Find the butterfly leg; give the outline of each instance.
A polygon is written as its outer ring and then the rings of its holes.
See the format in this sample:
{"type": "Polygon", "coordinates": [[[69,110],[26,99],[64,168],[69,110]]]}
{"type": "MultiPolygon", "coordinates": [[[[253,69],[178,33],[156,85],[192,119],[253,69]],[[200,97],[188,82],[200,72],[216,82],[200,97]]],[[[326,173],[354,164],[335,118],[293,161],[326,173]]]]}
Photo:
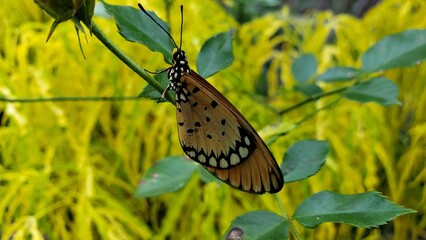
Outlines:
{"type": "MultiPolygon", "coordinates": [[[[151,70],[144,69],[145,71],[151,74],[156,74],[154,75],[162,73],[168,70],[168,68],[163,69],[154,71],[149,71],[151,70]]],[[[165,95],[168,90],[170,90],[170,83],[164,92],[163,90],[162,96],[157,100],[157,103],[159,103],[161,99],[164,99],[165,97],[165,95]]]]}
{"type": "MultiPolygon", "coordinates": [[[[163,69],[154,71],[149,71],[151,70],[144,69],[145,71],[151,74],[159,74],[164,72],[170,69],[168,68],[163,69]]],[[[165,99],[165,94],[171,89],[171,85],[169,84],[165,90],[163,92],[161,96],[157,101],[158,104],[161,100],[161,99],[165,99]]]]}
{"type": "Polygon", "coordinates": [[[152,71],[145,69],[144,70],[149,73],[152,74],[159,74],[164,72],[168,70],[168,68],[166,68],[164,69],[152,71]]]}
{"type": "Polygon", "coordinates": [[[163,92],[161,96],[157,101],[158,104],[161,100],[161,99],[165,99],[165,96],[167,92],[171,89],[171,84],[169,84],[165,90],[163,92]]]}

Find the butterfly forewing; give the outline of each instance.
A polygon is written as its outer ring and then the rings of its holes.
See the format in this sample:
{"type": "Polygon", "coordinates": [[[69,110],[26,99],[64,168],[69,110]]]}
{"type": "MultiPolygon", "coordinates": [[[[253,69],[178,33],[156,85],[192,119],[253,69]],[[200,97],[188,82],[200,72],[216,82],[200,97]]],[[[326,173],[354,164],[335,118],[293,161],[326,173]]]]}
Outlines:
{"type": "Polygon", "coordinates": [[[219,92],[203,78],[193,71],[186,73],[180,79],[182,86],[176,93],[177,105],[177,115],[179,138],[183,149],[190,158],[198,162],[218,178],[241,190],[254,193],[275,192],[279,191],[283,185],[283,178],[279,167],[269,150],[252,127],[236,108],[219,92]]]}
{"type": "Polygon", "coordinates": [[[209,92],[202,90],[206,88],[198,84],[196,78],[190,75],[182,77],[183,90],[177,93],[177,116],[180,141],[183,148],[186,154],[196,161],[206,166],[224,169],[232,167],[247,159],[255,147],[253,138],[247,130],[241,127],[235,115],[222,102],[220,98],[209,96],[209,92]],[[185,101],[179,100],[179,93],[181,99],[185,99],[185,101]]]}

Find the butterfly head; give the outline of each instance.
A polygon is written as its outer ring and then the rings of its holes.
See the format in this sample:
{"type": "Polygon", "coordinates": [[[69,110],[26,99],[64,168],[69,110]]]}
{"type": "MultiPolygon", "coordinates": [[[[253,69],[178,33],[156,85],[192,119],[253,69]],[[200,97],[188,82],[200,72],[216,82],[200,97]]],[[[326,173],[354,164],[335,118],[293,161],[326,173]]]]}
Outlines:
{"type": "Polygon", "coordinates": [[[185,61],[187,65],[187,61],[185,52],[183,50],[176,48],[174,48],[172,55],[173,66],[174,65],[178,63],[180,62],[178,61],[185,61]]]}

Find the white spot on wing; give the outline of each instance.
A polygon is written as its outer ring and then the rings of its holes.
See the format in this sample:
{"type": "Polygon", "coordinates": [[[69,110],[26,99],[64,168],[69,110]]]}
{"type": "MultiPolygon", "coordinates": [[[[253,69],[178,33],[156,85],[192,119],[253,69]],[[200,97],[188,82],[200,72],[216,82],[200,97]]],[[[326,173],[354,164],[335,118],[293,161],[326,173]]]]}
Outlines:
{"type": "Polygon", "coordinates": [[[248,137],[246,136],[244,139],[245,144],[248,146],[250,146],[250,141],[248,137]]]}
{"type": "Polygon", "coordinates": [[[209,160],[209,164],[213,167],[217,167],[217,160],[213,157],[212,156],[209,160]]]}
{"type": "Polygon", "coordinates": [[[206,161],[206,157],[204,155],[200,154],[198,157],[198,161],[201,163],[205,163],[206,161]]]}
{"type": "Polygon", "coordinates": [[[230,158],[230,161],[231,165],[235,165],[239,163],[240,161],[240,157],[235,153],[233,153],[230,158]]]}
{"type": "Polygon", "coordinates": [[[196,152],[194,151],[190,151],[189,153],[188,151],[188,156],[192,158],[194,158],[196,156],[196,152]]]}
{"type": "Polygon", "coordinates": [[[240,154],[241,158],[245,158],[247,157],[249,152],[248,148],[244,147],[240,147],[239,150],[239,156],[240,154]]]}
{"type": "Polygon", "coordinates": [[[219,163],[221,168],[227,168],[229,165],[227,161],[223,158],[219,161],[221,162],[219,163]]]}

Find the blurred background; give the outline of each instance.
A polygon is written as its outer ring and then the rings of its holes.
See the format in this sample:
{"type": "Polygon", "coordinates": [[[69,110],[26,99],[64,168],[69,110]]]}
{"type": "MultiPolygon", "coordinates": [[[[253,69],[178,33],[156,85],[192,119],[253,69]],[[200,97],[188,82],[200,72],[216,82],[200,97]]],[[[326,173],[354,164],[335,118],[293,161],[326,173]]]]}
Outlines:
{"type": "MultiPolygon", "coordinates": [[[[338,97],[325,98],[278,117],[270,108],[282,110],[304,100],[305,96],[294,88],[295,80],[291,73],[291,63],[301,54],[312,53],[318,61],[318,74],[333,66],[360,66],[360,57],[368,47],[387,35],[407,30],[426,28],[426,2],[422,0],[352,1],[321,1],[231,0],[179,1],[139,1],[170,24],[174,38],[179,39],[180,20],[179,5],[184,3],[183,47],[192,66],[203,42],[214,34],[234,28],[234,63],[208,80],[239,109],[266,140],[276,128],[292,129],[269,147],[280,164],[287,147],[299,140],[308,139],[328,140],[332,146],[331,153],[320,172],[307,180],[286,184],[279,195],[289,215],[305,199],[314,193],[324,190],[350,194],[379,190],[392,201],[419,212],[400,217],[378,228],[360,229],[345,225],[328,223],[313,229],[307,229],[295,223],[303,239],[426,239],[425,197],[426,121],[426,68],[424,63],[414,67],[385,71],[384,75],[399,85],[401,106],[384,107],[373,103],[361,104],[342,99],[293,130],[290,126],[338,97]]],[[[253,210],[266,210],[279,213],[279,207],[272,195],[255,196],[237,191],[223,184],[204,183],[195,174],[184,188],[177,192],[146,199],[134,198],[134,192],[144,173],[157,161],[168,156],[183,154],[178,141],[174,106],[168,103],[158,104],[153,100],[143,99],[135,101],[77,101],[29,103],[0,101],[0,235],[2,239],[218,239],[237,216],[253,210]]],[[[0,97],[17,99],[30,98],[106,96],[137,96],[147,84],[122,63],[86,30],[86,36],[80,34],[86,59],[82,56],[73,24],[69,21],[59,25],[47,44],[46,39],[53,20],[31,0],[0,1],[0,97]]],[[[93,20],[109,38],[143,68],[153,70],[168,67],[161,55],[150,51],[142,45],[125,41],[119,35],[113,20],[97,8],[93,20]]],[[[138,1],[110,1],[109,3],[137,7],[138,1]]],[[[326,90],[333,86],[323,85],[326,90]]]]}

